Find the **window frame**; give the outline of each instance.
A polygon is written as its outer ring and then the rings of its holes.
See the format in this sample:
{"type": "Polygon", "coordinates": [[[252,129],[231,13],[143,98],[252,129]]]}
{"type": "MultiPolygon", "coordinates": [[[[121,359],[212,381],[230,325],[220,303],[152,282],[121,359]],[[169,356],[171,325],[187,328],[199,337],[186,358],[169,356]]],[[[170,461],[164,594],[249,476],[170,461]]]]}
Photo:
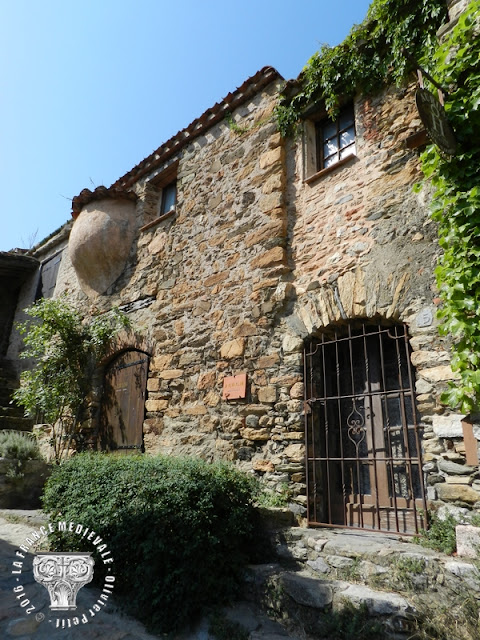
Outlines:
{"type": "MultiPolygon", "coordinates": [[[[358,141],[357,134],[355,106],[353,100],[343,101],[338,117],[334,120],[329,117],[324,105],[313,105],[304,115],[303,152],[303,179],[306,184],[316,181],[320,177],[333,171],[351,162],[357,158],[357,148],[358,141]],[[318,155],[321,154],[321,149],[317,149],[319,145],[318,134],[319,129],[323,128],[328,124],[340,122],[341,115],[349,110],[354,122],[344,129],[346,130],[353,125],[354,133],[354,141],[349,145],[354,147],[353,152],[326,167],[322,166],[318,161],[318,155]]],[[[337,123],[337,135],[339,136],[343,131],[337,123]]]]}
{"type": "Polygon", "coordinates": [[[159,215],[162,216],[171,212],[175,210],[177,201],[177,178],[171,181],[163,186],[159,200],[159,215]],[[168,201],[173,190],[173,201],[167,209],[168,201]]]}
{"type": "Polygon", "coordinates": [[[355,116],[353,103],[349,103],[340,110],[337,118],[333,119],[328,117],[315,122],[316,154],[316,163],[317,171],[321,171],[337,165],[343,160],[356,155],[356,137],[355,116]],[[336,150],[326,157],[324,152],[326,143],[331,140],[335,141],[336,150]],[[342,147],[342,135],[353,128],[353,140],[342,147]],[[341,155],[344,150],[349,148],[353,148],[352,152],[342,158],[341,155]],[[332,127],[333,124],[334,130],[333,136],[326,133],[327,127],[332,127]],[[347,116],[347,121],[346,126],[341,127],[341,120],[347,116]],[[335,156],[338,158],[331,163],[326,165],[326,162],[335,156]]]}

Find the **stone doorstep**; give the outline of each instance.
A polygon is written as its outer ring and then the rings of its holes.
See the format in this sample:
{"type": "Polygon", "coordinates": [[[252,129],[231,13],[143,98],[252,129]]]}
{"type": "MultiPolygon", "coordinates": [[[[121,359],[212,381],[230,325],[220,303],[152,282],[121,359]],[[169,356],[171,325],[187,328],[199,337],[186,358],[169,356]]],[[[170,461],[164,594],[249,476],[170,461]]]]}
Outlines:
{"type": "Polygon", "coordinates": [[[346,581],[338,580],[321,579],[304,570],[296,571],[286,571],[278,564],[250,566],[247,590],[247,596],[261,603],[272,615],[280,617],[289,627],[288,620],[292,622],[294,627],[314,626],[319,613],[342,609],[346,600],[357,606],[365,603],[371,616],[383,622],[385,629],[394,633],[408,630],[415,613],[415,608],[402,596],[396,593],[375,590],[362,584],[352,584],[346,581]]]}
{"type": "Polygon", "coordinates": [[[476,566],[464,558],[451,557],[415,544],[411,538],[367,532],[338,529],[308,529],[300,527],[291,527],[271,532],[278,558],[277,563],[251,567],[247,590],[290,629],[300,627],[314,629],[319,612],[339,609],[348,601],[355,605],[365,604],[371,616],[381,622],[388,638],[406,640],[411,634],[416,612],[414,602],[418,588],[423,607],[422,593],[439,602],[448,601],[450,590],[456,592],[459,586],[466,587],[476,598],[480,598],[480,578],[476,566]],[[383,577],[393,571],[404,571],[410,584],[407,592],[413,597],[391,590],[381,590],[383,577]],[[425,571],[410,573],[409,562],[425,561],[425,571]]]}
{"type": "MultiPolygon", "coordinates": [[[[307,529],[299,527],[293,527],[272,533],[273,544],[280,562],[286,562],[288,566],[300,566],[314,577],[331,581],[339,576],[348,580],[349,574],[355,574],[354,582],[368,582],[370,578],[375,578],[387,573],[399,563],[404,565],[407,572],[409,563],[423,560],[426,569],[421,574],[409,576],[412,582],[422,581],[435,587],[439,584],[450,583],[461,580],[473,591],[480,595],[480,573],[470,558],[456,558],[415,544],[412,539],[366,532],[353,532],[335,529],[307,529]]],[[[464,537],[473,536],[470,527],[464,537]]]]}

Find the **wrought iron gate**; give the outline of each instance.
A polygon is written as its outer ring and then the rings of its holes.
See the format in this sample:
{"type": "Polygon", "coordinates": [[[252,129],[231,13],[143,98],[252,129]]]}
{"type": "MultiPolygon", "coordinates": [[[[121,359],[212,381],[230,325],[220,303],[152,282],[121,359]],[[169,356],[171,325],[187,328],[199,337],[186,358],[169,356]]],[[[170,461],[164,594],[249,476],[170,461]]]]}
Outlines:
{"type": "Polygon", "coordinates": [[[308,521],[314,525],[343,526],[402,533],[414,533],[425,526],[426,505],[422,472],[420,434],[415,407],[414,381],[406,325],[381,326],[361,322],[335,329],[312,341],[304,353],[305,381],[305,424],[306,428],[308,521]]]}

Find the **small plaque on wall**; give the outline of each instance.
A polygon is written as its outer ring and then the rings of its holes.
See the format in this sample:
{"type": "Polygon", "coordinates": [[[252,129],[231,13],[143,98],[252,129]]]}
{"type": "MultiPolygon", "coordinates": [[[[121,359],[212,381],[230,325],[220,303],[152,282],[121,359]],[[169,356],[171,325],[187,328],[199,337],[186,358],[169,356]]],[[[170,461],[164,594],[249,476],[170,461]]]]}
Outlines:
{"type": "Polygon", "coordinates": [[[242,374],[239,374],[235,376],[229,376],[224,378],[223,383],[223,389],[222,398],[226,400],[246,398],[247,377],[246,373],[242,374]]]}

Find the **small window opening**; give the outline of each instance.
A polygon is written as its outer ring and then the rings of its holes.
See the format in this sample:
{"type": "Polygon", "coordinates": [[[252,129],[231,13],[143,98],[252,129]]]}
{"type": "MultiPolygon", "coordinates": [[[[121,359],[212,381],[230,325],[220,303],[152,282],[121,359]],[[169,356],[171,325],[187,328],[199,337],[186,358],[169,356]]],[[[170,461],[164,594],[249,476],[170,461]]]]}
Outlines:
{"type": "Polygon", "coordinates": [[[315,128],[316,137],[317,171],[327,168],[356,153],[354,112],[352,103],[341,110],[339,117],[335,120],[328,118],[317,122],[315,128]]]}
{"type": "Polygon", "coordinates": [[[166,214],[174,209],[176,204],[176,180],[163,187],[161,196],[160,211],[160,215],[166,214]]]}

